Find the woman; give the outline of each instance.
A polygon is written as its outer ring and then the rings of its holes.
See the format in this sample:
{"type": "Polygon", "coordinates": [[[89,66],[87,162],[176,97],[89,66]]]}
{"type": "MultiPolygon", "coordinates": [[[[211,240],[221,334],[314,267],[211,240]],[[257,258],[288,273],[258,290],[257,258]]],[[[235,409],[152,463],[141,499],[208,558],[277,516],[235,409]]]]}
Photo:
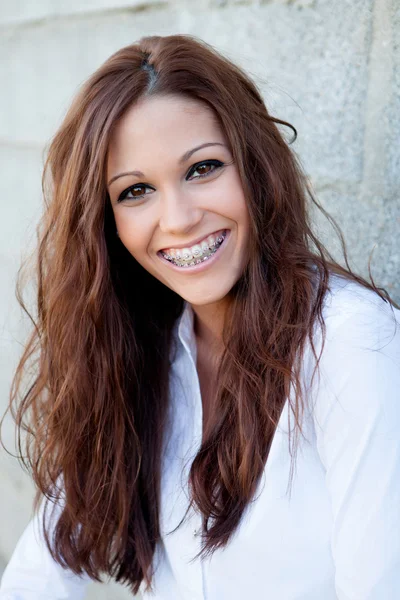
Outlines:
{"type": "Polygon", "coordinates": [[[400,594],[400,413],[398,395],[400,384],[400,310],[385,292],[336,262],[311,231],[307,200],[315,201],[300,167],[277,125],[290,125],[269,115],[259,92],[248,76],[205,43],[189,36],[146,37],[114,54],[83,86],[51,144],[45,169],[48,203],[40,235],[38,258],[38,315],[35,329],[16,372],[11,402],[18,428],[28,427],[27,460],[37,487],[36,514],[21,538],[3,577],[0,599],[82,598],[86,584],[106,574],[145,596],[165,600],[269,598],[276,600],[391,599],[400,594]],[[22,376],[35,356],[38,360],[35,380],[23,384],[22,376]]]}

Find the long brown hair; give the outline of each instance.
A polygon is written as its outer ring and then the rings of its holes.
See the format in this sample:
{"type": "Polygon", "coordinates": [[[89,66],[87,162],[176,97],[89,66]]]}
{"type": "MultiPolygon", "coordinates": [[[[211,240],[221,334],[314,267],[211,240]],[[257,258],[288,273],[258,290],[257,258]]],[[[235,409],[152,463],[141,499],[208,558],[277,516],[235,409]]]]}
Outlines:
{"type": "MultiPolygon", "coordinates": [[[[85,572],[96,581],[104,572],[137,592],[142,581],[151,588],[153,555],[160,536],[160,469],[169,397],[170,354],[173,328],[184,307],[183,299],[144,270],[118,240],[105,182],[105,168],[110,135],[118,119],[142,96],[176,94],[202,101],[215,112],[230,144],[247,200],[252,232],[249,263],[233,289],[224,332],[225,350],[219,365],[214,414],[190,469],[191,500],[206,519],[202,555],[227,544],[254,492],[264,469],[276,427],[291,387],[296,393],[290,408],[295,420],[295,440],[299,437],[304,409],[300,375],[301,357],[308,340],[318,361],[312,337],[315,322],[325,331],[321,308],[331,272],[358,282],[392,303],[387,291],[351,272],[341,231],[315,199],[299,162],[279,127],[293,125],[269,115],[256,84],[239,68],[202,41],[188,35],[148,36],[112,55],[82,86],[49,148],[42,179],[46,208],[38,230],[37,271],[37,314],[33,317],[34,329],[15,373],[9,406],[17,423],[19,456],[37,484],[35,511],[44,496],[49,504],[64,501],[52,538],[43,521],[48,548],[56,561],[78,574],[85,572]],[[340,266],[313,233],[308,212],[313,202],[337,228],[347,267],[340,266]],[[22,432],[26,437],[22,456],[22,432]]],[[[19,290],[18,299],[27,311],[19,290]]]]}

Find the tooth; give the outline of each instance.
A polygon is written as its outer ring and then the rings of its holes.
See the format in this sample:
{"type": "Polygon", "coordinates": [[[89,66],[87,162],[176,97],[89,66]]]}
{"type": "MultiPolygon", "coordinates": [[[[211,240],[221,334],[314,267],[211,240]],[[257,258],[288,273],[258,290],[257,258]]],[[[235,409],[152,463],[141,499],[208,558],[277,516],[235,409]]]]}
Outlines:
{"type": "Polygon", "coordinates": [[[180,260],[190,260],[199,257],[203,257],[204,253],[215,251],[218,246],[223,240],[225,236],[225,230],[223,230],[218,234],[212,234],[199,243],[190,248],[186,247],[182,249],[177,249],[169,248],[162,252],[168,255],[175,259],[180,260]]]}
{"type": "Polygon", "coordinates": [[[182,251],[182,256],[184,259],[188,259],[193,258],[191,250],[188,248],[183,248],[182,251]]]}
{"type": "Polygon", "coordinates": [[[191,248],[192,254],[193,256],[197,256],[202,253],[202,249],[201,245],[197,244],[191,248]]]}
{"type": "Polygon", "coordinates": [[[215,241],[216,237],[214,235],[210,235],[210,237],[209,235],[207,239],[206,237],[206,241],[208,242],[209,246],[210,246],[215,243],[215,241]]]}

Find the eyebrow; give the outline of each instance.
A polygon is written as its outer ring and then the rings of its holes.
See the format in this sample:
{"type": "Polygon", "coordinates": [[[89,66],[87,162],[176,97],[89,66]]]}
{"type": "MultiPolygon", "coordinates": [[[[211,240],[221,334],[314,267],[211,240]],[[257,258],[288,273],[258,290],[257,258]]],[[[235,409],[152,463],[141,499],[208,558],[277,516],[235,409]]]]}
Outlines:
{"type": "MultiPolygon", "coordinates": [[[[179,160],[179,164],[183,164],[197,151],[201,149],[206,147],[218,145],[227,147],[226,144],[218,142],[207,142],[193,148],[185,152],[179,160]]],[[[131,176],[144,177],[145,175],[140,171],[128,171],[117,174],[110,179],[107,186],[110,186],[113,182],[119,178],[130,175],[131,176]]]]}

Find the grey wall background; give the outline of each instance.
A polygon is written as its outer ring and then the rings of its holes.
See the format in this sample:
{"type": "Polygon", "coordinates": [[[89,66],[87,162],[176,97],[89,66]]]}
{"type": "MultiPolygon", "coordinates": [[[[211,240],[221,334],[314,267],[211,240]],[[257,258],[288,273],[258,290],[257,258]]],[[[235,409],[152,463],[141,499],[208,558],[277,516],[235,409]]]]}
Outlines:
{"type": "MultiPolygon", "coordinates": [[[[3,414],[7,402],[12,373],[22,349],[28,327],[15,300],[14,290],[17,271],[21,260],[35,244],[35,229],[42,207],[40,180],[45,146],[55,131],[80,83],[114,51],[148,34],[190,33],[201,37],[249,71],[263,91],[267,105],[274,116],[290,121],[298,129],[298,139],[293,146],[304,166],[320,202],[337,220],[345,235],[353,267],[366,276],[369,253],[374,249],[372,271],[375,281],[385,287],[400,303],[400,202],[399,198],[400,168],[400,0],[191,0],[187,1],[71,0],[67,3],[55,0],[2,0],[0,7],[0,127],[1,195],[0,246],[1,292],[0,299],[0,409],[3,414]]],[[[28,476],[4,450],[0,448],[0,561],[5,564],[30,517],[33,489],[28,476]]],[[[88,598],[117,600],[130,597],[119,585],[91,586],[88,598]]],[[[333,252],[337,252],[331,229],[318,218],[317,223],[321,235],[333,252]]],[[[11,420],[7,419],[2,432],[9,448],[13,449],[14,431],[11,420]]]]}

